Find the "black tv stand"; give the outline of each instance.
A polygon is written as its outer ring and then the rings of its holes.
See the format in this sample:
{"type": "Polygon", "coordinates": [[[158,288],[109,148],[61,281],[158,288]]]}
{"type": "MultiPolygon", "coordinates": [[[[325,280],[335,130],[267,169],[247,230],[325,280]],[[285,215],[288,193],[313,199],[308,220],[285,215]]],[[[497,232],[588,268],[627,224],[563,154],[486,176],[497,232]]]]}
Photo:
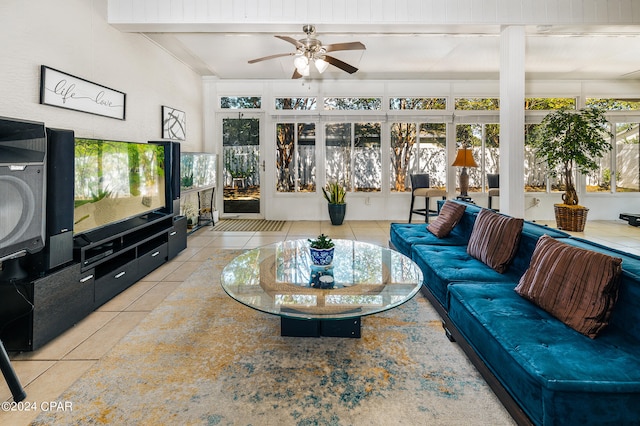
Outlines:
{"type": "Polygon", "coordinates": [[[43,276],[31,277],[13,285],[0,286],[0,313],[5,326],[0,337],[8,351],[35,350],[68,329],[96,309],[155,269],[174,257],[186,247],[187,235],[186,218],[163,213],[151,213],[74,237],[73,262],[60,269],[50,271],[43,276]]]}

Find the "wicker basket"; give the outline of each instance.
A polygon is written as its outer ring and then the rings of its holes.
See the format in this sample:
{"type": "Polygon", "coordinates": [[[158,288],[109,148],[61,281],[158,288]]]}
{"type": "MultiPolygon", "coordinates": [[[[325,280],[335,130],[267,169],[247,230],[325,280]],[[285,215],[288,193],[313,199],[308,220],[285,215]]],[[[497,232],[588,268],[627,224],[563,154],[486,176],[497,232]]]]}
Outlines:
{"type": "Polygon", "coordinates": [[[570,206],[563,204],[554,204],[555,215],[558,228],[562,230],[574,232],[583,232],[586,223],[588,208],[581,206],[570,206]]]}

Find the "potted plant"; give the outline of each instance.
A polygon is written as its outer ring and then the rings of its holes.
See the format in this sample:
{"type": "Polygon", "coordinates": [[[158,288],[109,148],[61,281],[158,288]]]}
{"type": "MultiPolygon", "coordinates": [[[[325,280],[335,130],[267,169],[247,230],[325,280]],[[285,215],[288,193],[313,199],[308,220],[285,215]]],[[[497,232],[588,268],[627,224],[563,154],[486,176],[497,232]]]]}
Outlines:
{"type": "Polygon", "coordinates": [[[345,200],[346,194],[346,188],[336,182],[330,182],[322,189],[324,197],[328,202],[328,209],[332,225],[342,225],[346,211],[346,204],[345,200]]]}
{"type": "Polygon", "coordinates": [[[332,263],[334,254],[335,245],[331,238],[324,234],[320,234],[316,239],[308,239],[310,246],[310,252],[312,261],[314,265],[328,265],[332,263]]]}
{"type": "Polygon", "coordinates": [[[541,157],[548,168],[549,175],[560,178],[560,183],[564,185],[563,203],[554,205],[557,225],[560,229],[580,232],[584,230],[588,208],[579,205],[574,180],[574,166],[578,173],[586,174],[600,168],[597,160],[609,152],[611,148],[610,138],[612,134],[608,129],[608,123],[602,109],[594,107],[590,107],[575,111],[561,109],[548,114],[543,120],[539,129],[533,136],[531,142],[537,156],[541,157]]]}

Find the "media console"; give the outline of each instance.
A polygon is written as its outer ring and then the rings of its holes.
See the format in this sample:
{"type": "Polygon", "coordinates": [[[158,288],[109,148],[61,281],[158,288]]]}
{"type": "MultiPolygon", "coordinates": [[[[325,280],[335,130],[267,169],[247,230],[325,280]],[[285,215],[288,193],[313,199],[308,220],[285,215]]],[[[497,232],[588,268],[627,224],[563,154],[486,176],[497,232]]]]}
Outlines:
{"type": "Polygon", "coordinates": [[[185,217],[161,213],[150,213],[74,237],[74,249],[73,262],[36,278],[0,285],[0,308],[5,326],[0,337],[8,351],[35,350],[71,327],[97,308],[172,258],[187,246],[187,222],[185,217]]]}

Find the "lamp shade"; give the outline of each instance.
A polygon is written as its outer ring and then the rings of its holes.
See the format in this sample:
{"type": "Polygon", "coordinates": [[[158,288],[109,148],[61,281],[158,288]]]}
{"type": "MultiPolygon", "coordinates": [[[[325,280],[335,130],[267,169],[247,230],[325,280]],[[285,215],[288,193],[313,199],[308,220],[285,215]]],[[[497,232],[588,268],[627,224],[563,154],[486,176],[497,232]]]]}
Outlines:
{"type": "Polygon", "coordinates": [[[452,166],[465,167],[478,167],[478,166],[473,156],[473,152],[465,147],[458,150],[457,154],[452,166]]]}

